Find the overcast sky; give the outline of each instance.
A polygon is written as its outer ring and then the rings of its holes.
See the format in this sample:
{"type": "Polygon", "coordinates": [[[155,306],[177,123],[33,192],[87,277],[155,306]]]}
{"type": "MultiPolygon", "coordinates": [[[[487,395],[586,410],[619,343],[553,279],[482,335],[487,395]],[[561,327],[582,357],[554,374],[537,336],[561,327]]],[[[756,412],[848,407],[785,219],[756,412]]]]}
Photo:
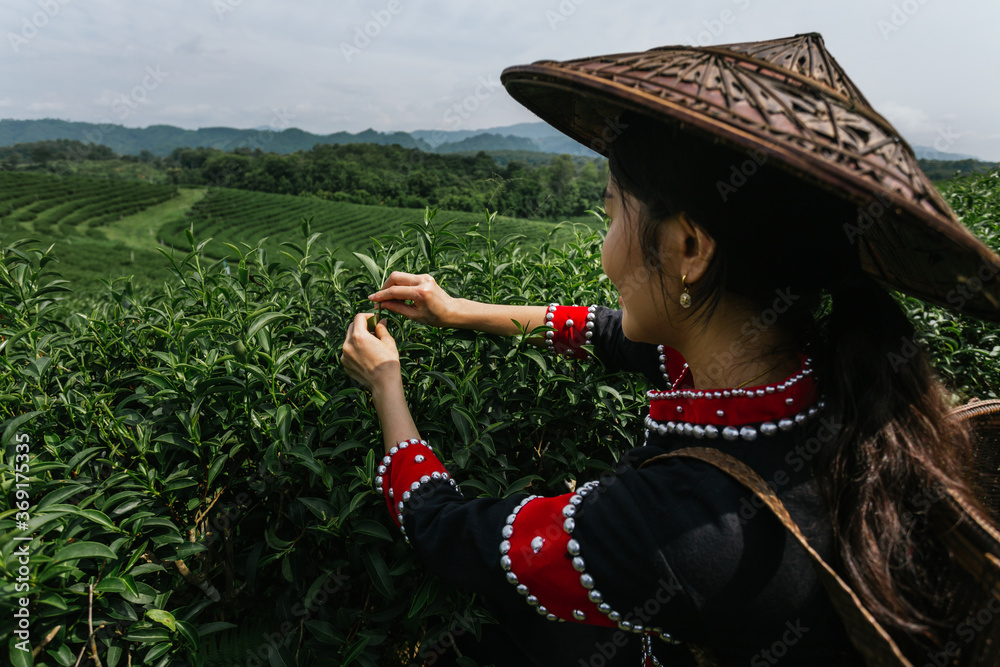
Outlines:
{"type": "Polygon", "coordinates": [[[668,44],[716,44],[773,38],[811,31],[822,32],[830,50],[873,104],[911,143],[1000,161],[1000,1],[991,0],[490,0],[2,0],[0,7],[0,118],[112,122],[134,127],[165,123],[182,127],[297,127],[316,133],[365,130],[479,129],[537,120],[508,97],[498,83],[503,67],[545,59],[559,59],[640,50],[668,44]]]}

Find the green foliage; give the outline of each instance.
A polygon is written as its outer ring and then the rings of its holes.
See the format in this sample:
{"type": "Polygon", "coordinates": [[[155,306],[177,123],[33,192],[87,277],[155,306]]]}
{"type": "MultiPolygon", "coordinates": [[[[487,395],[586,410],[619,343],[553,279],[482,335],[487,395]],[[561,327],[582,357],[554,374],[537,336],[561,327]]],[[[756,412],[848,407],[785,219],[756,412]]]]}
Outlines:
{"type": "MultiPolygon", "coordinates": [[[[6,447],[0,469],[0,607],[16,606],[15,535],[33,534],[30,584],[32,647],[54,632],[34,664],[73,664],[94,628],[96,650],[105,664],[231,664],[236,654],[240,664],[406,664],[422,646],[426,656],[453,632],[476,632],[485,615],[471,598],[428,578],[395,532],[373,487],[381,436],[368,396],[348,379],[338,364],[343,335],[353,315],[366,307],[373,277],[345,270],[306,227],[307,239],[285,245],[285,262],[260,247],[242,248],[227,274],[219,262],[201,258],[202,240],[174,262],[176,278],[155,295],[141,296],[126,278],[107,284],[104,295],[58,302],[64,285],[51,276],[51,253],[30,243],[10,244],[3,252],[0,313],[0,427],[6,447]],[[15,529],[13,436],[30,438],[31,521],[27,534],[15,529]]],[[[641,386],[609,387],[598,364],[579,366],[546,356],[522,340],[463,334],[393,320],[388,324],[399,342],[410,401],[422,433],[432,441],[469,495],[500,495],[524,489],[545,493],[562,493],[568,480],[593,478],[640,437],[632,418],[642,402],[641,386]]],[[[491,218],[456,235],[429,212],[370,253],[380,277],[390,259],[399,270],[420,271],[431,265],[446,288],[472,298],[531,304],[551,300],[611,303],[610,284],[599,276],[600,235],[591,234],[560,250],[547,245],[530,254],[493,231],[491,218]]],[[[0,632],[10,633],[14,619],[0,617],[0,632]]]]}
{"type": "MultiPolygon", "coordinates": [[[[420,210],[382,206],[371,206],[288,195],[279,195],[231,189],[211,189],[205,198],[196,203],[185,218],[166,223],[160,228],[159,237],[171,247],[180,248],[186,245],[186,234],[192,229],[198,237],[215,239],[205,245],[203,251],[212,258],[233,260],[232,252],[226,244],[262,244],[272,253],[280,252],[282,242],[295,238],[299,228],[298,220],[309,218],[314,231],[323,233],[324,243],[334,244],[341,251],[339,257],[354,262],[351,252],[360,252],[370,246],[372,237],[394,233],[399,229],[423,220],[424,212],[420,210]]],[[[497,228],[509,233],[520,233],[534,245],[541,245],[555,229],[555,224],[538,221],[499,217],[495,222],[497,228]]],[[[448,212],[440,213],[463,228],[482,218],[481,214],[448,212]]],[[[555,241],[564,242],[573,238],[570,231],[559,230],[555,241]]]]}
{"type": "MultiPolygon", "coordinates": [[[[589,232],[564,246],[546,242],[529,250],[495,226],[495,215],[467,228],[427,213],[366,251],[366,268],[349,269],[321,244],[312,223],[300,223],[300,235],[276,252],[257,244],[230,247],[231,265],[203,255],[208,240],[185,239],[186,254],[171,259],[175,277],[156,293],[142,294],[128,278],[105,283],[103,294],[68,298],[54,270],[52,250],[30,242],[7,242],[0,259],[0,606],[9,610],[28,598],[34,664],[69,665],[94,650],[105,665],[400,665],[430,657],[457,633],[476,633],[489,619],[474,598],[427,576],[395,531],[373,486],[382,439],[368,395],[346,377],[338,361],[346,327],[356,313],[370,309],[366,296],[388,267],[415,272],[430,270],[450,293],[474,299],[515,304],[616,302],[612,287],[600,271],[601,234],[589,232]],[[15,499],[16,444],[24,439],[28,446],[29,527],[20,531],[15,499]],[[32,536],[28,592],[17,590],[16,537],[32,536]]],[[[388,325],[399,344],[408,399],[418,425],[470,497],[503,495],[527,489],[540,494],[564,493],[568,481],[594,479],[640,438],[644,386],[630,378],[607,378],[599,363],[577,364],[542,353],[525,340],[430,328],[393,318],[388,325]]],[[[997,395],[998,327],[905,299],[944,377],[963,396],[997,395]]],[[[946,195],[968,224],[995,248],[1000,247],[998,173],[953,185],[946,195]]],[[[10,642],[11,664],[31,664],[10,642]]],[[[0,633],[10,636],[15,620],[0,616],[0,633]]]]}

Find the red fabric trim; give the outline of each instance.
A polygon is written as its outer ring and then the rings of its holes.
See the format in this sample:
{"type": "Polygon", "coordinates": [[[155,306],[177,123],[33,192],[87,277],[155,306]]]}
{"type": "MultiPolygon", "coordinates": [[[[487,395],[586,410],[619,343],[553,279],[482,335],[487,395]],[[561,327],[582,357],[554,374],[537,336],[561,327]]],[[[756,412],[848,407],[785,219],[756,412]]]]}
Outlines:
{"type": "Polygon", "coordinates": [[[568,621],[574,621],[572,612],[576,609],[585,613],[587,624],[609,627],[617,627],[616,623],[607,618],[587,596],[588,592],[580,583],[581,573],[572,568],[572,560],[567,551],[567,544],[571,536],[565,532],[562,511],[574,494],[568,494],[547,498],[537,498],[524,505],[514,520],[508,555],[511,560],[511,570],[518,578],[549,612],[568,621]],[[530,544],[538,535],[545,541],[537,554],[530,544]]]}
{"type": "Polygon", "coordinates": [[[555,336],[551,339],[555,352],[560,355],[578,359],[589,359],[590,353],[583,347],[587,343],[586,330],[588,307],[584,306],[557,306],[553,312],[554,318],[547,323],[555,329],[555,336]],[[572,327],[566,326],[568,321],[574,322],[572,327]]]}
{"type": "Polygon", "coordinates": [[[744,389],[717,390],[729,392],[731,397],[714,398],[715,390],[687,390],[688,396],[671,396],[676,392],[650,392],[650,416],[655,420],[663,422],[669,421],[705,425],[709,424],[720,426],[753,424],[789,418],[813,405],[818,399],[818,390],[810,373],[782,391],[777,390],[776,385],[769,385],[772,393],[767,393],[768,386],[757,386],[744,389]],[[762,397],[756,394],[757,390],[766,392],[762,397]],[[711,393],[711,398],[704,396],[711,393]]]}
{"type": "Polygon", "coordinates": [[[392,520],[398,527],[401,525],[398,516],[400,512],[398,505],[403,499],[403,493],[411,490],[411,485],[422,477],[431,475],[435,472],[446,474],[447,470],[427,445],[409,443],[406,448],[398,450],[396,454],[392,455],[383,479],[383,495],[392,520]],[[418,454],[424,456],[424,461],[418,463],[414,460],[418,454]],[[389,497],[389,488],[393,490],[393,498],[389,497]]]}

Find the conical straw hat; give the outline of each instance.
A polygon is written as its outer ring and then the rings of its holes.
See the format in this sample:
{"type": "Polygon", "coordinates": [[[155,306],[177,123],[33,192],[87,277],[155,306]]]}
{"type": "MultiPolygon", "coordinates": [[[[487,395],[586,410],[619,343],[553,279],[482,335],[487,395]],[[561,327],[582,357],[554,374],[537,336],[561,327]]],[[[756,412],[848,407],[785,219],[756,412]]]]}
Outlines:
{"type": "Polygon", "coordinates": [[[678,46],[559,62],[547,61],[505,69],[501,79],[510,94],[548,123],[604,156],[621,129],[617,119],[623,111],[640,112],[738,150],[765,151],[769,160],[809,184],[826,189],[858,206],[858,219],[845,221],[844,234],[858,249],[862,267],[886,285],[934,303],[981,318],[1000,320],[1000,258],[982,243],[959,220],[918,166],[912,149],[887,120],[877,113],[826,49],[820,34],[810,33],[782,39],[707,47],[678,46]]]}

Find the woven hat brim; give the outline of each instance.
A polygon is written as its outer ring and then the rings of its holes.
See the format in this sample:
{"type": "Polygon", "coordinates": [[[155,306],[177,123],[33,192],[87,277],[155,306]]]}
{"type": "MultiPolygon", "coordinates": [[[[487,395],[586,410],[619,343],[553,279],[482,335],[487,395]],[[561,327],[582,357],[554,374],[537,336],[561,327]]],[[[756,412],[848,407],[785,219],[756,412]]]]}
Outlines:
{"type": "MultiPolygon", "coordinates": [[[[888,169],[873,180],[869,163],[853,171],[848,160],[831,160],[817,154],[814,146],[770,128],[758,132],[751,124],[735,125],[731,115],[688,95],[665,96],[662,83],[644,83],[633,78],[599,75],[586,71],[588,63],[635,59],[646,54],[636,53],[568,63],[546,61],[506,69],[500,77],[511,96],[545,121],[582,144],[606,156],[610,145],[623,129],[617,121],[623,111],[635,111],[678,126],[682,130],[737,150],[764,151],[773,163],[797,177],[808,186],[821,188],[858,206],[859,219],[845,222],[845,233],[858,248],[862,268],[885,285],[930,302],[980,318],[1000,321],[1000,258],[963,226],[912,160],[903,160],[903,164],[914,163],[904,180],[888,169]],[[914,182],[920,189],[920,197],[912,196],[914,182]]],[[[880,147],[884,151],[908,151],[911,158],[913,152],[884,119],[867,108],[866,122],[877,122],[893,133],[892,145],[880,147]]],[[[842,103],[849,113],[857,108],[857,100],[846,101],[831,93],[836,103],[842,103]]]]}

